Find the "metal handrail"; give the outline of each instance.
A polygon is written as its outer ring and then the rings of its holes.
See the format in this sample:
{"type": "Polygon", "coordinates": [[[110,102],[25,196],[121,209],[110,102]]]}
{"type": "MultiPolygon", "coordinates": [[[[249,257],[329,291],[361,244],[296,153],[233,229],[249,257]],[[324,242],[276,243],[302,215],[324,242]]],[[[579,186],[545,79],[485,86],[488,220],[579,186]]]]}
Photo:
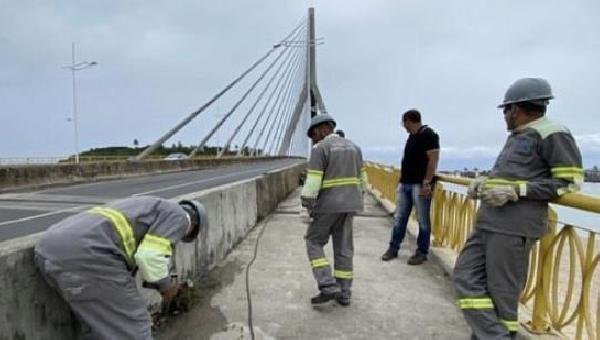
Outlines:
{"type": "MultiPolygon", "coordinates": [[[[520,299],[521,303],[531,308],[531,319],[524,325],[533,333],[545,333],[552,329],[575,339],[600,339],[600,254],[597,248],[598,232],[567,224],[559,228],[558,214],[550,207],[549,212],[549,231],[534,247],[530,255],[530,265],[527,282],[520,299]]],[[[444,182],[468,187],[471,179],[440,175],[434,190],[432,201],[432,246],[437,247],[447,247],[459,252],[462,248],[475,223],[478,207],[478,202],[460,193],[444,189],[444,182]]],[[[386,199],[392,202],[396,201],[395,190],[400,177],[400,169],[367,161],[366,167],[370,184],[386,199]]],[[[589,212],[600,213],[600,197],[577,193],[568,193],[557,199],[553,203],[589,212]]]]}

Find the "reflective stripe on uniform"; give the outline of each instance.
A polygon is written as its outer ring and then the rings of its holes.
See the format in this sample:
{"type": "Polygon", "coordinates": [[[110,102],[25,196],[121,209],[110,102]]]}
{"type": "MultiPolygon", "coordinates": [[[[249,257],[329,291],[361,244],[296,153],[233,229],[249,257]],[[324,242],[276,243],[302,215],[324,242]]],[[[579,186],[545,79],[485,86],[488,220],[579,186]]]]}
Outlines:
{"type": "Polygon", "coordinates": [[[334,270],[334,277],[342,279],[352,279],[353,277],[353,271],[339,270],[334,270]]]}
{"type": "Polygon", "coordinates": [[[551,169],[552,177],[555,178],[570,180],[576,183],[581,183],[584,178],[584,172],[583,168],[577,167],[553,167],[551,169]]]}
{"type": "Polygon", "coordinates": [[[320,258],[312,260],[311,259],[311,264],[312,268],[317,268],[327,266],[329,265],[327,258],[320,258]]]}
{"type": "Polygon", "coordinates": [[[140,244],[139,248],[146,247],[151,248],[159,252],[164,255],[168,256],[172,256],[172,250],[171,241],[167,238],[147,233],[144,238],[140,244]]]}
{"type": "Polygon", "coordinates": [[[322,188],[329,188],[341,186],[352,185],[359,185],[360,183],[360,179],[356,177],[346,177],[342,178],[338,178],[325,180],[323,182],[322,188]]]}
{"type": "Polygon", "coordinates": [[[504,325],[506,326],[509,331],[510,332],[514,332],[518,331],[518,327],[519,325],[518,321],[501,320],[504,325]]]}
{"type": "Polygon", "coordinates": [[[461,309],[494,309],[494,305],[492,299],[488,297],[483,297],[481,298],[467,298],[459,299],[459,305],[461,309]]]}
{"type": "Polygon", "coordinates": [[[106,207],[95,207],[88,211],[102,216],[110,221],[120,238],[124,252],[125,252],[126,260],[130,269],[135,267],[133,256],[136,250],[136,245],[133,228],[128,221],[125,215],[121,212],[112,208],[106,207]]]}
{"type": "Polygon", "coordinates": [[[309,198],[316,198],[321,188],[323,173],[324,171],[308,169],[307,174],[306,181],[302,189],[301,196],[309,198]]]}
{"type": "Polygon", "coordinates": [[[156,282],[169,276],[169,263],[172,250],[171,241],[167,238],[147,233],[139,246],[135,256],[136,264],[138,265],[145,280],[149,282],[156,282]]]}
{"type": "Polygon", "coordinates": [[[523,184],[527,184],[527,181],[521,180],[514,180],[503,178],[493,177],[486,179],[484,184],[484,188],[490,188],[504,186],[512,186],[516,188],[523,184]]]}
{"type": "Polygon", "coordinates": [[[496,177],[492,177],[485,180],[484,185],[483,184],[484,189],[488,189],[498,187],[503,187],[508,186],[514,188],[517,193],[521,198],[527,196],[527,181],[521,180],[514,180],[503,178],[496,177]]]}

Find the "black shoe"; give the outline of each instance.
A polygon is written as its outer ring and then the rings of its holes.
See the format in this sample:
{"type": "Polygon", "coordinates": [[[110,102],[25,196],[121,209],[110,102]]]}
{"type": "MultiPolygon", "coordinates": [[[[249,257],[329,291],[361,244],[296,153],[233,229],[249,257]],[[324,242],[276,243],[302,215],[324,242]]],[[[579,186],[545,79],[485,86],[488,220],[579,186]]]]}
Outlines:
{"type": "Polygon", "coordinates": [[[384,261],[388,261],[398,256],[398,251],[391,248],[388,248],[386,252],[382,255],[381,259],[384,261]]]}
{"type": "Polygon", "coordinates": [[[314,305],[320,305],[328,303],[328,302],[338,298],[340,294],[339,292],[329,293],[324,293],[322,292],[317,295],[311,298],[311,304],[314,305]]]}
{"type": "Polygon", "coordinates": [[[413,256],[411,256],[407,262],[410,265],[419,265],[426,261],[427,261],[427,255],[420,253],[422,252],[417,251],[413,256]]]}
{"type": "Polygon", "coordinates": [[[351,303],[351,299],[352,298],[348,297],[339,296],[336,300],[339,304],[345,307],[350,305],[351,303]]]}

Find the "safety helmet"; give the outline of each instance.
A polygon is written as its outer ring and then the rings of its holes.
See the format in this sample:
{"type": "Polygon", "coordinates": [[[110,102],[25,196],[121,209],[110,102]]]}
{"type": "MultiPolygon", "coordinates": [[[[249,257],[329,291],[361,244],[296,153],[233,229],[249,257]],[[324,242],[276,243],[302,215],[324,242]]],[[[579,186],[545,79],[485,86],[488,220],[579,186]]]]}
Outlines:
{"type": "Polygon", "coordinates": [[[182,238],[182,242],[193,242],[197,237],[201,229],[206,230],[208,227],[208,217],[204,205],[197,201],[193,200],[183,200],[178,203],[183,209],[190,217],[191,221],[196,222],[196,227],[188,234],[182,238]]]}
{"type": "Polygon", "coordinates": [[[336,134],[341,137],[345,137],[345,133],[342,129],[338,129],[335,131],[335,135],[336,134]]]}
{"type": "Polygon", "coordinates": [[[550,99],[554,98],[552,93],[550,84],[545,79],[539,78],[522,78],[513,83],[506,92],[502,104],[498,105],[498,108],[502,108],[510,104],[525,102],[529,102],[533,104],[544,106],[548,105],[550,99]]]}
{"type": "Polygon", "coordinates": [[[331,124],[332,128],[335,128],[336,124],[335,120],[330,115],[326,114],[315,115],[311,120],[310,125],[307,131],[307,134],[309,138],[312,136],[312,129],[315,127],[324,123],[328,123],[331,124]]]}

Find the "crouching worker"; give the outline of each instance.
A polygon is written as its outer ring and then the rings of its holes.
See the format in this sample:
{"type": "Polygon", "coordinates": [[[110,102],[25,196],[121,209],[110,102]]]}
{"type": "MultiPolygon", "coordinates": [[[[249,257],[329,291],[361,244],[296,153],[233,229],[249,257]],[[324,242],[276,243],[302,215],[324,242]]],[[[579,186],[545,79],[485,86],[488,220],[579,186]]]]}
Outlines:
{"type": "Polygon", "coordinates": [[[165,303],[171,301],[180,290],[179,284],[171,282],[169,271],[170,258],[178,241],[194,242],[201,228],[207,228],[207,217],[203,205],[195,201],[176,202],[155,197],[141,196],[121,200],[74,215],[50,227],[44,234],[35,248],[34,261],[48,284],[59,292],[82,324],[82,339],[152,339],[150,317],[145,300],[138,291],[134,277],[136,270],[140,270],[146,283],[160,292],[165,303]]]}

